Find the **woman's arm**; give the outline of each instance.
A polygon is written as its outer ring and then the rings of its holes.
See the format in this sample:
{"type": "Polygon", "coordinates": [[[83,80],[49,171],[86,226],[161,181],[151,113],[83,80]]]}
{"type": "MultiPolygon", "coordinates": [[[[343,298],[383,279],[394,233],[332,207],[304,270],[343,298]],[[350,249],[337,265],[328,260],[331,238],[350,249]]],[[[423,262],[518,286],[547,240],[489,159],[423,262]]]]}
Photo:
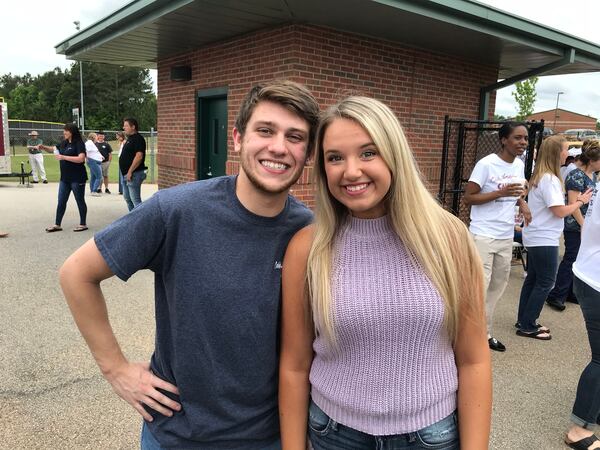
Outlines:
{"type": "Polygon", "coordinates": [[[556,217],[564,218],[575,213],[575,211],[579,211],[580,216],[581,214],[579,208],[589,202],[591,198],[593,193],[593,189],[589,189],[582,193],[577,193],[575,196],[575,200],[572,204],[570,195],[569,198],[569,204],[565,205],[551,206],[549,208],[556,217]]]}
{"type": "Polygon", "coordinates": [[[501,189],[485,193],[481,193],[481,186],[474,182],[470,181],[467,184],[463,198],[464,202],[468,205],[481,205],[495,200],[502,197],[518,197],[524,194],[523,186],[519,183],[509,183],[504,185],[501,189]]]}
{"type": "Polygon", "coordinates": [[[293,237],[288,246],[284,260],[282,279],[282,311],[281,348],[279,374],[279,409],[282,445],[283,450],[306,450],[309,392],[309,373],[313,357],[312,345],[314,337],[313,326],[306,287],[306,266],[309,252],[313,237],[313,230],[311,225],[301,230],[293,237]]]}
{"type": "MultiPolygon", "coordinates": [[[[579,202],[577,202],[577,198],[581,192],[573,190],[568,190],[567,193],[567,199],[569,204],[577,203],[580,206],[579,202]]],[[[572,215],[579,225],[582,226],[584,222],[584,218],[582,213],[580,207],[578,207],[572,214],[572,215]]]]}
{"type": "Polygon", "coordinates": [[[481,262],[471,238],[465,228],[460,231],[455,247],[458,264],[460,292],[459,320],[454,350],[458,373],[458,416],[461,450],[488,450],[491,421],[492,395],[492,379],[490,353],[488,344],[484,308],[483,272],[481,262]]]}
{"type": "Polygon", "coordinates": [[[38,148],[45,151],[49,153],[53,153],[57,147],[55,146],[48,146],[41,144],[40,145],[36,147],[38,148]]]}
{"type": "Polygon", "coordinates": [[[86,153],[80,153],[76,156],[68,156],[60,154],[55,155],[56,159],[59,160],[63,160],[75,163],[84,163],[86,158],[86,153]]]}

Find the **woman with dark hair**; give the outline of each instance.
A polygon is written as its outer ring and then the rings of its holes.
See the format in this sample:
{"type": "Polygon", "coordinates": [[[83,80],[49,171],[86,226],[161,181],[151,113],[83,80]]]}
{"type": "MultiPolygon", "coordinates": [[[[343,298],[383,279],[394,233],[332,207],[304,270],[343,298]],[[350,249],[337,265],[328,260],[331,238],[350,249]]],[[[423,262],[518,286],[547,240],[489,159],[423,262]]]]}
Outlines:
{"type": "Polygon", "coordinates": [[[76,200],[80,217],[80,224],[73,231],[78,232],[83,231],[88,229],[86,222],[87,208],[84,197],[87,178],[87,173],[85,167],[86,151],[84,143],[77,125],[66,123],[63,129],[64,140],[60,144],[55,147],[51,146],[40,145],[39,148],[54,154],[60,165],[60,177],[55,224],[45,229],[48,232],[62,231],[61,223],[66,209],[66,205],[71,192],[72,191],[76,200]]]}
{"type": "MultiPolygon", "coordinates": [[[[581,239],[581,227],[589,205],[580,205],[582,206],[564,219],[564,236],[565,252],[559,267],[555,285],[545,302],[554,309],[562,312],[565,308],[565,301],[571,299],[575,301],[572,289],[573,283],[572,267],[580,247],[581,239]]],[[[565,179],[565,186],[569,203],[575,202],[578,195],[595,186],[593,179],[594,173],[600,171],[600,143],[596,140],[587,140],[583,143],[581,156],[579,157],[580,167],[569,172],[565,179]]]]}
{"type": "Polygon", "coordinates": [[[524,198],[526,183],[524,176],[524,164],[520,158],[526,150],[528,143],[528,130],[524,122],[505,122],[498,132],[501,148],[499,152],[488,155],[477,162],[465,190],[464,200],[467,205],[471,205],[471,216],[470,229],[483,264],[485,278],[486,300],[486,310],[488,333],[488,342],[490,349],[497,351],[506,351],[505,346],[492,335],[493,314],[497,303],[502,296],[508,282],[511,266],[515,219],[515,205],[519,205],[519,212],[524,215],[525,227],[532,218],[524,198]]]}
{"type": "Polygon", "coordinates": [[[558,266],[559,246],[559,238],[563,228],[563,218],[579,210],[580,206],[588,203],[593,192],[588,189],[583,193],[577,192],[571,204],[565,205],[562,183],[560,179],[560,167],[568,155],[568,143],[563,136],[555,135],[544,140],[539,150],[534,171],[530,180],[529,202],[533,218],[529,226],[523,229],[523,241],[528,253],[527,276],[523,284],[520,296],[517,321],[517,335],[542,340],[550,340],[551,336],[548,329],[536,323],[546,298],[555,283],[558,266]]]}

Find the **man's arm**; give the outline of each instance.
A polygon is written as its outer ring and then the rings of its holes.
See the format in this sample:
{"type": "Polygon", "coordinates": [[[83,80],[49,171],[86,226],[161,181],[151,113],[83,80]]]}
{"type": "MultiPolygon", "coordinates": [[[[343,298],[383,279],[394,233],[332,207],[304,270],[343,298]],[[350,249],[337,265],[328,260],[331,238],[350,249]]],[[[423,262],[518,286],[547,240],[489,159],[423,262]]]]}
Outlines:
{"type": "Polygon", "coordinates": [[[181,406],[156,389],[160,389],[179,395],[177,387],[155,376],[149,369],[149,363],[132,363],[127,360],[118,343],[109,322],[105,299],[100,287],[100,282],[114,275],[102,256],[92,238],[66,260],[60,270],[60,283],[69,307],[76,323],[103,375],[112,386],[115,392],[141,414],[146,421],[152,421],[152,416],[143,408],[144,404],[166,416],[172,416],[172,410],[180,411],[181,406]]]}

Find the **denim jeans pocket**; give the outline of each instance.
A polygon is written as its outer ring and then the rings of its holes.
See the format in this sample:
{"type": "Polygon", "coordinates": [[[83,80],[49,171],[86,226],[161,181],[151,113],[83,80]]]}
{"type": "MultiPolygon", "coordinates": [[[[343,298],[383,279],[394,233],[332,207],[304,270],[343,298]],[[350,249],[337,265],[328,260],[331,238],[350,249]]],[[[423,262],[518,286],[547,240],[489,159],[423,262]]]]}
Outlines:
{"type": "Polygon", "coordinates": [[[457,424],[457,417],[455,412],[445,418],[416,432],[421,447],[429,449],[458,449],[459,436],[457,424]]]}
{"type": "Polygon", "coordinates": [[[322,436],[328,433],[331,425],[331,418],[325,413],[311,400],[309,407],[309,412],[308,425],[311,431],[317,434],[322,436]]]}

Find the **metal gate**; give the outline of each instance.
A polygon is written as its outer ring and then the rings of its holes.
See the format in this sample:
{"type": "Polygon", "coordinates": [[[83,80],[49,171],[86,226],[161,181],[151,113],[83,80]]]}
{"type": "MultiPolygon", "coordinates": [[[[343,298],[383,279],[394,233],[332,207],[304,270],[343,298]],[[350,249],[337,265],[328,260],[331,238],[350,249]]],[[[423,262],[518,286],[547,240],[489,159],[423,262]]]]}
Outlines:
{"type": "MultiPolygon", "coordinates": [[[[505,121],[486,121],[462,119],[451,119],[447,115],[445,118],[444,137],[438,199],[443,206],[466,222],[469,216],[469,208],[462,200],[465,186],[476,163],[482,158],[490,154],[499,152],[501,148],[498,136],[498,130],[505,121]]],[[[525,170],[525,175],[528,180],[531,176],[534,154],[534,149],[539,148],[543,138],[544,120],[537,122],[533,121],[526,123],[529,133],[529,146],[524,156],[525,170]]]]}

